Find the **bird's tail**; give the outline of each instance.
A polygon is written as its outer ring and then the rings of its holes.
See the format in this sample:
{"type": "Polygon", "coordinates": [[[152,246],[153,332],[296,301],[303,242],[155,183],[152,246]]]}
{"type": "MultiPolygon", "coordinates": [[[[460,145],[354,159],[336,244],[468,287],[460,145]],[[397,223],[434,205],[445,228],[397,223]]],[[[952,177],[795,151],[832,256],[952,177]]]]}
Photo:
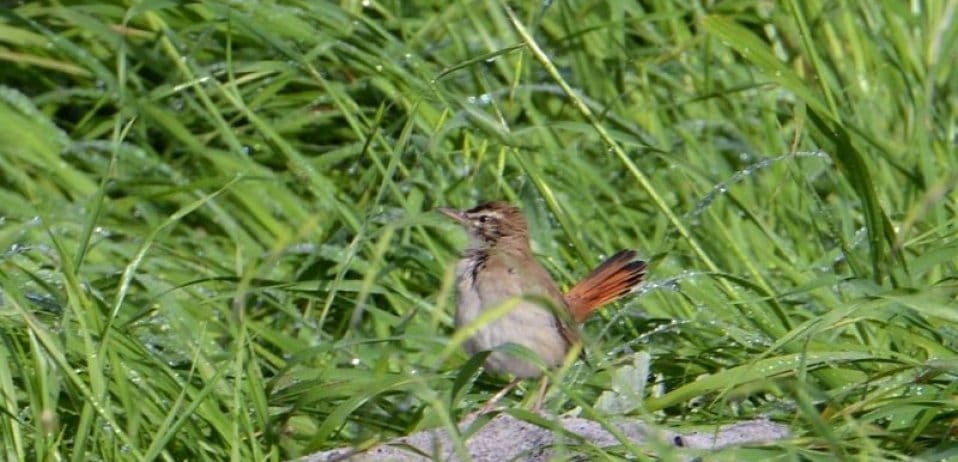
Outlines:
{"type": "Polygon", "coordinates": [[[582,322],[593,312],[606,304],[616,300],[623,296],[644,279],[646,275],[647,265],[645,261],[635,260],[637,253],[632,250],[623,250],[604,261],[590,274],[570,289],[565,297],[572,315],[577,322],[582,322]]]}

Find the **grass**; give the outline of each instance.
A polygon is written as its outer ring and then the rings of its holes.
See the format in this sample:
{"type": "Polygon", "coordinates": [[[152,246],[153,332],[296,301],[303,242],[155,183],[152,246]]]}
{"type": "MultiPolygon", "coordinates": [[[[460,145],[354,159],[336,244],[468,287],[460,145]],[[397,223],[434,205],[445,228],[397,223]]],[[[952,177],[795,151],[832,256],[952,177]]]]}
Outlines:
{"type": "Polygon", "coordinates": [[[644,2],[546,2],[524,7],[497,2],[134,2],[23,2],[0,12],[0,335],[0,446],[6,459],[279,460],[349,444],[365,445],[425,428],[451,426],[502,386],[459,350],[452,325],[452,266],[465,238],[431,209],[501,198],[521,204],[530,219],[536,253],[564,287],[618,248],[637,248],[651,263],[651,280],[639,294],[589,320],[584,327],[591,359],[560,370],[548,407],[608,419],[595,405],[625,369],[646,371],[640,400],[627,403],[630,417],[681,431],[765,415],[794,429],[794,438],[764,448],[729,448],[715,456],[727,459],[941,459],[958,457],[958,313],[956,192],[958,181],[958,79],[952,57],[958,54],[955,2],[698,2],[685,6],[655,0],[644,2]]]}

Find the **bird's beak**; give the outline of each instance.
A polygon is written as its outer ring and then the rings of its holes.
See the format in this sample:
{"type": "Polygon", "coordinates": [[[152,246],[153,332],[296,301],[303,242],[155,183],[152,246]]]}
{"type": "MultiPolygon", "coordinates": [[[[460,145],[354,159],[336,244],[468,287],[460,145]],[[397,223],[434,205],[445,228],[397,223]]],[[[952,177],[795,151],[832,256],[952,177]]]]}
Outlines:
{"type": "Polygon", "coordinates": [[[464,225],[467,221],[466,217],[464,213],[458,210],[450,208],[442,207],[435,210],[451,218],[459,223],[464,225]]]}

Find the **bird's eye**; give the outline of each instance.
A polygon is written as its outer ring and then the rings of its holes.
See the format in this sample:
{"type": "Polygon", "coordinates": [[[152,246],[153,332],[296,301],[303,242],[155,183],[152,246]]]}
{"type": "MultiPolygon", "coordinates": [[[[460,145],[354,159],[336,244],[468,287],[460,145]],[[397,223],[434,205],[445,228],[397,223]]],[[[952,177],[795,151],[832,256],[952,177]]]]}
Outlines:
{"type": "Polygon", "coordinates": [[[482,223],[487,223],[489,220],[489,216],[484,215],[479,217],[479,222],[482,223]]]}

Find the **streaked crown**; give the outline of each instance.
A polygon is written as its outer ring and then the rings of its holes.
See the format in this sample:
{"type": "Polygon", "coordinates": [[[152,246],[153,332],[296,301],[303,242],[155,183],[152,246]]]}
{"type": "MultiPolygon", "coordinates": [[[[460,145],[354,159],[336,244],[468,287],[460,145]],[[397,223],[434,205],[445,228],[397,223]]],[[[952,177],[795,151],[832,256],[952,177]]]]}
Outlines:
{"type": "Polygon", "coordinates": [[[445,208],[437,209],[460,223],[473,238],[488,245],[493,245],[501,239],[527,239],[528,234],[526,221],[518,208],[506,202],[500,201],[495,201],[479,205],[469,210],[461,211],[445,208]]]}

